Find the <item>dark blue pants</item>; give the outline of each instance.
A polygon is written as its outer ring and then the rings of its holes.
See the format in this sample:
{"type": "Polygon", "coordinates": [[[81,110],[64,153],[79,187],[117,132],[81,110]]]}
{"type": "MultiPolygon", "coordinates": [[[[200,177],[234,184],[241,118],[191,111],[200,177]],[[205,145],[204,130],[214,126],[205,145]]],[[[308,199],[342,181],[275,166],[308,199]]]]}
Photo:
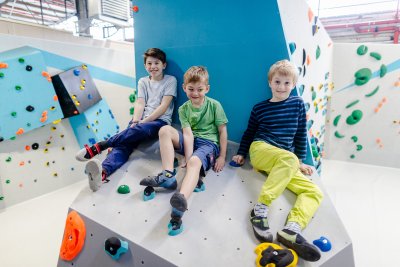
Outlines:
{"type": "Polygon", "coordinates": [[[110,175],[124,164],[128,160],[130,155],[137,146],[142,142],[149,141],[154,139],[158,139],[158,135],[159,129],[167,124],[164,120],[156,120],[155,121],[139,124],[132,128],[130,127],[131,121],[128,125],[127,129],[126,129],[107,140],[108,145],[114,149],[110,152],[107,156],[102,165],[108,176],[110,175]]]}

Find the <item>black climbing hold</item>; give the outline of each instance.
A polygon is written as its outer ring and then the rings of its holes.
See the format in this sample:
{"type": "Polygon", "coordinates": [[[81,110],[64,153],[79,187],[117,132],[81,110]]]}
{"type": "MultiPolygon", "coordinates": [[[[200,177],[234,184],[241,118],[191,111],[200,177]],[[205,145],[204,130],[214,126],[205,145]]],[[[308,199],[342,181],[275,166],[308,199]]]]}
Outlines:
{"type": "Polygon", "coordinates": [[[0,142],[4,141],[4,138],[0,136],[0,142]]]}
{"type": "Polygon", "coordinates": [[[33,66],[27,65],[26,68],[27,71],[32,71],[33,68],[31,67],[33,66]]]}
{"type": "Polygon", "coordinates": [[[32,112],[34,109],[34,107],[30,105],[29,104],[26,108],[26,109],[28,112],[32,112]]]}
{"type": "Polygon", "coordinates": [[[31,144],[33,145],[31,146],[33,150],[37,150],[39,148],[39,144],[37,143],[33,143],[35,144],[31,144]]]}

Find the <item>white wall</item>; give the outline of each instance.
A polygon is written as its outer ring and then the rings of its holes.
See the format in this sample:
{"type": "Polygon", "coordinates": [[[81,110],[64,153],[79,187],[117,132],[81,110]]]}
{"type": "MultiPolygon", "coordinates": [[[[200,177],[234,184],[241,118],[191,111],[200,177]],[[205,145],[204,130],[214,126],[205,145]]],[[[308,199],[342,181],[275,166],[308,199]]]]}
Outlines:
{"type": "MultiPolygon", "coordinates": [[[[84,164],[77,162],[74,157],[75,153],[80,149],[68,120],[64,119],[61,123],[55,125],[51,124],[23,135],[14,140],[0,142],[0,194],[4,199],[0,201],[0,208],[9,206],[41,195],[86,178],[83,171],[84,164]],[[39,144],[39,150],[25,150],[26,145],[31,146],[34,142],[39,144]],[[5,161],[10,157],[10,162],[5,161]]],[[[136,87],[133,77],[135,77],[134,48],[132,44],[101,41],[74,37],[67,33],[21,23],[10,23],[0,19],[0,52],[27,45],[53,54],[57,61],[57,56],[62,56],[64,61],[73,60],[108,70],[114,73],[132,77],[132,82],[130,86],[122,85],[100,77],[93,79],[102,97],[106,99],[121,129],[125,128],[131,116],[128,111],[132,105],[129,100],[129,95],[133,93],[136,87]]],[[[51,75],[65,70],[55,67],[47,68],[51,75]]]]}
{"type": "Polygon", "coordinates": [[[331,97],[331,105],[328,123],[329,135],[329,142],[326,157],[332,159],[377,165],[400,168],[400,163],[400,89],[399,85],[400,79],[400,49],[399,45],[383,44],[365,44],[368,48],[368,53],[362,56],[357,54],[357,49],[361,44],[338,44],[334,47],[334,56],[333,77],[335,85],[335,89],[331,97]],[[354,85],[354,73],[361,68],[369,68],[373,72],[378,72],[369,82],[361,86],[354,85]],[[346,124],[346,119],[355,109],[363,111],[363,117],[359,123],[352,125],[346,124]],[[382,63],[388,67],[388,72],[383,78],[379,76],[379,70],[382,63]],[[382,60],[377,60],[369,55],[370,52],[377,52],[382,55],[382,60]],[[378,93],[370,97],[364,96],[372,91],[379,85],[378,93]],[[336,127],[333,125],[333,121],[338,115],[342,115],[336,127]],[[345,107],[355,100],[360,100],[357,104],[349,108],[345,107]],[[335,137],[335,131],[346,137],[340,138],[335,137]],[[361,145],[363,150],[357,151],[357,145],[361,145]],[[386,101],[375,111],[384,98],[386,101]],[[356,136],[358,141],[354,142],[351,137],[356,136]]]}

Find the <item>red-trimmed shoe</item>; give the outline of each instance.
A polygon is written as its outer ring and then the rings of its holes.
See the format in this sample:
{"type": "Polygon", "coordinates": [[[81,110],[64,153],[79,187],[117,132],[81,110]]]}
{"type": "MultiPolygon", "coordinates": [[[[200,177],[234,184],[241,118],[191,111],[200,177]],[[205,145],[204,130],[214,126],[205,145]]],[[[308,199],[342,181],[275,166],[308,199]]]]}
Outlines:
{"type": "Polygon", "coordinates": [[[85,144],[84,146],[85,147],[78,151],[78,152],[75,157],[78,161],[87,161],[94,157],[95,156],[101,153],[102,150],[101,149],[98,143],[95,143],[93,146],[89,147],[89,146],[85,144]]]}

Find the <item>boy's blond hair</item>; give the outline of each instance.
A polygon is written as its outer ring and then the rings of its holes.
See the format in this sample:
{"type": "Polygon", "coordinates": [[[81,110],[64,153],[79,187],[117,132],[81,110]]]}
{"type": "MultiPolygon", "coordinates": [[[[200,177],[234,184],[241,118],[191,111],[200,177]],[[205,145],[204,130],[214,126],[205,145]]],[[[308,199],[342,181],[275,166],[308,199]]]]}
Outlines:
{"type": "Polygon", "coordinates": [[[200,81],[204,81],[206,85],[208,85],[209,79],[209,75],[207,69],[203,66],[192,66],[185,72],[184,77],[184,85],[186,85],[189,83],[195,83],[200,81]]]}
{"type": "Polygon", "coordinates": [[[272,79],[275,74],[280,74],[280,75],[292,77],[294,85],[295,83],[296,85],[298,78],[298,72],[296,68],[292,63],[287,60],[280,60],[282,61],[278,61],[271,66],[268,73],[268,80],[270,83],[272,79]]]}

